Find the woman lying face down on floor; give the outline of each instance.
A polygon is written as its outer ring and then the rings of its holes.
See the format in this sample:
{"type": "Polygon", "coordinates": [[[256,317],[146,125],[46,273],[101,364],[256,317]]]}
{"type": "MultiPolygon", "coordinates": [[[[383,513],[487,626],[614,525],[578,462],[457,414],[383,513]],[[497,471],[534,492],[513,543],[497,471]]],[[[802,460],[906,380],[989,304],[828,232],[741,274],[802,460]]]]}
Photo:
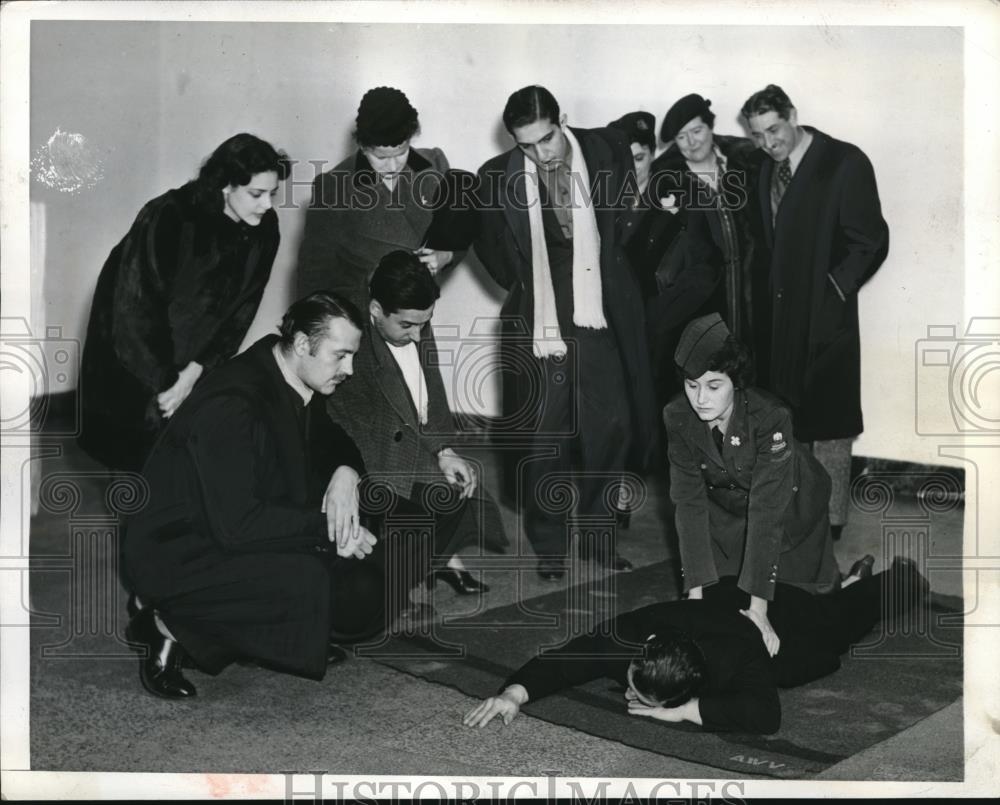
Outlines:
{"type": "Polygon", "coordinates": [[[628,713],[671,722],[689,721],[708,730],[772,734],[780,725],[780,705],[768,658],[754,625],[734,612],[703,601],[679,601],[654,604],[622,615],[595,633],[580,636],[561,648],[532,659],[509,678],[498,695],[485,700],[466,714],[463,723],[470,727],[482,727],[498,716],[508,725],[525,703],[598,678],[612,678],[622,685],[628,713]]]}
{"type": "Polygon", "coordinates": [[[780,727],[781,710],[777,689],[803,685],[839,670],[841,656],[868,634],[880,619],[891,621],[927,604],[929,587],[913,562],[896,558],[888,571],[872,576],[868,562],[858,576],[832,594],[814,595],[792,585],[777,583],[770,613],[782,649],[770,656],[755,623],[740,612],[746,597],[733,575],[719,580],[713,598],[656,603],[621,615],[553,651],[536,656],[509,677],[496,695],[483,701],[465,715],[464,725],[481,728],[498,716],[508,725],[526,703],[596,679],[611,678],[622,684],[628,714],[670,722],[692,722],[706,730],[772,734],[780,727]]]}

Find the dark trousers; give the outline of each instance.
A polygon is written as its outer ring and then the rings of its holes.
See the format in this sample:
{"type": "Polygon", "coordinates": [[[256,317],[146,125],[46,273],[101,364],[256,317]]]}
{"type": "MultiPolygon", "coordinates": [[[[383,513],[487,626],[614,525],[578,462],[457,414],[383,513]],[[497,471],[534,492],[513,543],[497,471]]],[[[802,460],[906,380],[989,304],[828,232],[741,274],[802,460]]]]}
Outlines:
{"type": "Polygon", "coordinates": [[[350,643],[369,639],[386,629],[408,602],[409,590],[425,578],[431,567],[447,563],[457,527],[467,505],[450,486],[436,484],[430,486],[416,485],[413,499],[397,498],[390,511],[377,518],[366,518],[367,527],[378,537],[372,553],[363,559],[339,557],[333,545],[297,553],[264,553],[224,556],[206,567],[182,569],[136,585],[136,591],[145,604],[154,606],[169,629],[201,669],[215,674],[237,659],[251,659],[277,669],[318,677],[326,670],[327,642],[350,643]]]}
{"type": "Polygon", "coordinates": [[[460,536],[458,529],[468,509],[468,500],[462,498],[456,489],[443,482],[430,484],[414,483],[410,498],[396,497],[385,511],[376,518],[376,529],[372,531],[379,535],[377,563],[383,568],[385,580],[385,610],[387,626],[407,604],[410,590],[424,580],[432,569],[443,567],[457,549],[460,536]]]}
{"type": "MultiPolygon", "coordinates": [[[[861,580],[831,593],[813,595],[799,588],[779,583],[768,607],[768,618],[780,641],[779,653],[772,658],[772,667],[778,687],[795,687],[827,675],[840,668],[840,656],[864,638],[881,621],[892,621],[903,616],[915,607],[926,604],[926,583],[912,564],[895,562],[890,570],[861,580]]],[[[749,595],[736,587],[736,577],[725,577],[716,584],[704,587],[704,599],[735,610],[749,607],[749,595]]]]}
{"type": "Polygon", "coordinates": [[[577,329],[572,337],[565,339],[569,350],[565,360],[538,360],[537,374],[542,384],[537,413],[537,431],[531,438],[531,453],[521,465],[519,493],[527,534],[538,556],[565,556],[568,551],[568,518],[574,514],[610,517],[617,499],[618,482],[624,470],[630,434],[630,418],[623,370],[616,342],[610,330],[577,329]]]}

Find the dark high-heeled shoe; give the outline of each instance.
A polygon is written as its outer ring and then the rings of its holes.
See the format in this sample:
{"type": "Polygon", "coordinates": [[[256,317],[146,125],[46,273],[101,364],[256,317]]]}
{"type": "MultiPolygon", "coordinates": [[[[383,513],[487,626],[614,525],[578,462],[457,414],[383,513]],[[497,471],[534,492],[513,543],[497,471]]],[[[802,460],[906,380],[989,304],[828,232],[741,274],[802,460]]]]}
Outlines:
{"type": "Polygon", "coordinates": [[[461,595],[470,595],[489,592],[490,587],[478,580],[467,571],[447,567],[434,570],[431,574],[432,585],[436,586],[438,580],[444,581],[457,593],[461,595]]]}
{"type": "Polygon", "coordinates": [[[184,652],[179,643],[162,635],[156,625],[152,606],[139,610],[127,627],[126,636],[129,641],[140,644],[146,648],[147,656],[140,659],[139,675],[141,683],[148,692],[158,697],[168,699],[181,699],[194,697],[198,694],[193,684],[184,677],[181,671],[181,663],[184,652]]]}

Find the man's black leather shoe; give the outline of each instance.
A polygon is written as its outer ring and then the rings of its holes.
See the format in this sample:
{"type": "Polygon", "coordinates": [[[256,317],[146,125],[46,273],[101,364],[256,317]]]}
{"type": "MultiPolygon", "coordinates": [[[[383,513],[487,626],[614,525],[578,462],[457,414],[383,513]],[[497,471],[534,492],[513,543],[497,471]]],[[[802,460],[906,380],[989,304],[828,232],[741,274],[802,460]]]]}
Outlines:
{"type": "Polygon", "coordinates": [[[553,581],[561,580],[565,575],[565,569],[560,562],[543,561],[539,561],[538,570],[538,574],[542,580],[553,581]]]}
{"type": "Polygon", "coordinates": [[[144,688],[150,693],[158,697],[168,699],[182,699],[197,696],[195,686],[185,678],[181,671],[181,660],[184,653],[182,648],[176,641],[166,638],[156,627],[153,607],[146,607],[138,612],[127,627],[126,636],[131,642],[140,644],[146,648],[147,656],[140,659],[140,680],[144,688]]]}
{"type": "Polygon", "coordinates": [[[327,648],[327,667],[345,662],[348,659],[349,655],[347,651],[337,644],[330,642],[327,648]]]}

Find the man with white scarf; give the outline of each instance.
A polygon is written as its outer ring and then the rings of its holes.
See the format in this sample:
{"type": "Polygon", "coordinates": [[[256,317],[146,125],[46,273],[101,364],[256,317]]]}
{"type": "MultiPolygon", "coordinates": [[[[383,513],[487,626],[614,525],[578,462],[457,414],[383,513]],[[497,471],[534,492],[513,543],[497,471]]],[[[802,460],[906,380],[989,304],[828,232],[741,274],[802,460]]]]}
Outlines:
{"type": "Polygon", "coordinates": [[[525,449],[505,451],[516,459],[509,468],[526,533],[539,560],[539,574],[548,580],[563,578],[571,539],[576,536],[582,556],[619,571],[632,567],[614,548],[614,516],[630,503],[620,491],[625,469],[640,471],[647,466],[657,431],[644,329],[642,297],[622,246],[621,215],[630,200],[628,180],[633,158],[623,134],[613,129],[569,129],[556,99],[542,86],[529,86],[511,94],[503,113],[504,124],[517,145],[480,167],[478,193],[482,221],[474,249],[490,275],[508,294],[502,309],[501,371],[505,406],[497,430],[509,446],[525,449]]]}

